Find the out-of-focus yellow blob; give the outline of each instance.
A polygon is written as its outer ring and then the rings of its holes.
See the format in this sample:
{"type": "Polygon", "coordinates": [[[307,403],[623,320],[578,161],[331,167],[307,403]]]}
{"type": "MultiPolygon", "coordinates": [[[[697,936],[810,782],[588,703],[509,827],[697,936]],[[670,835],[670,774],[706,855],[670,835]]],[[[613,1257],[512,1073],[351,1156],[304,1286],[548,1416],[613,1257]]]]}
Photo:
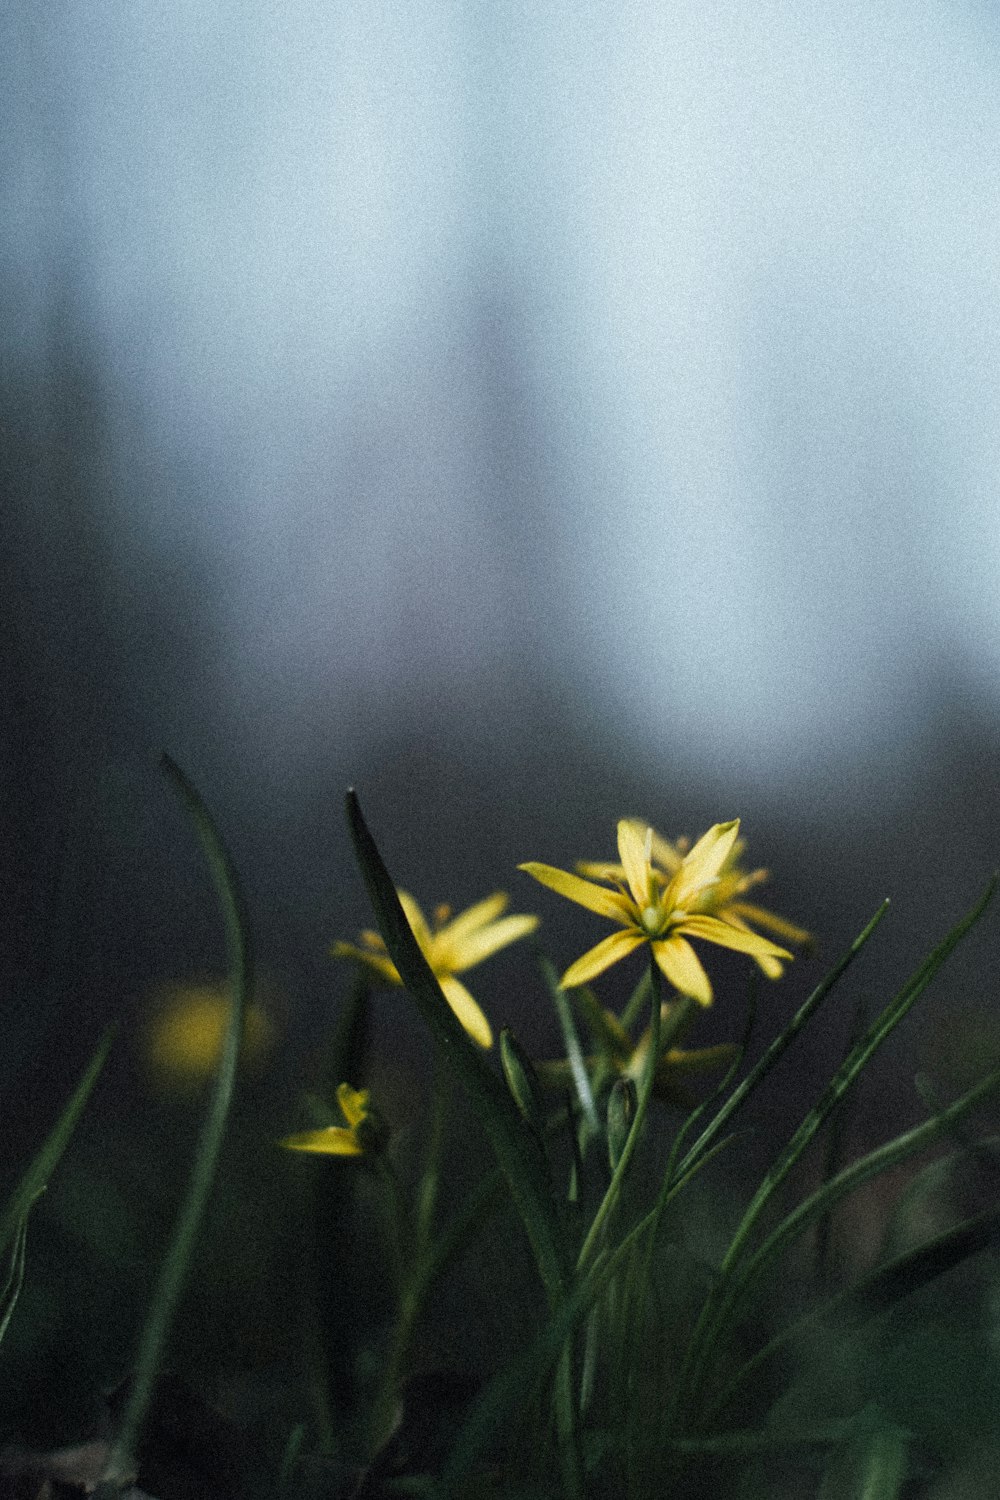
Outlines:
{"type": "MultiPolygon", "coordinates": [[[[198,1085],[218,1068],[231,1007],[227,985],[186,985],[170,985],[161,991],[146,1032],[144,1053],[150,1070],[160,1084],[173,1087],[198,1085]]],[[[251,1069],[259,1069],[269,1051],[273,1036],[272,1022],[259,1004],[250,1004],[245,1013],[242,1065],[251,1069]]]]}

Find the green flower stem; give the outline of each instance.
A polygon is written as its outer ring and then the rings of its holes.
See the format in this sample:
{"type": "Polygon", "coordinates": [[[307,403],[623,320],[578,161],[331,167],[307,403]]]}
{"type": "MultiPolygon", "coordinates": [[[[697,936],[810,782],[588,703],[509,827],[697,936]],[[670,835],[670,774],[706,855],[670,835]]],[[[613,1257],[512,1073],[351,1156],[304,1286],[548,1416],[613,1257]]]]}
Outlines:
{"type": "Polygon", "coordinates": [[[649,997],[650,986],[656,984],[651,968],[647,968],[634,990],[621,1016],[621,1025],[629,1032],[636,1021],[650,1002],[649,997]]]}
{"type": "MultiPolygon", "coordinates": [[[[652,1094],[657,1062],[661,1052],[661,1005],[659,973],[651,954],[650,959],[650,979],[651,997],[649,1043],[639,1086],[636,1113],[616,1168],[579,1253],[576,1269],[578,1275],[584,1271],[597,1244],[605,1224],[616,1204],[633,1154],[638,1143],[652,1094]]],[[[671,1022],[671,1029],[680,1024],[685,1007],[683,1001],[671,1022]]]]}
{"type": "Polygon", "coordinates": [[[560,985],[555,967],[545,955],[538,951],[537,962],[557,1013],[575,1089],[583,1112],[587,1135],[592,1136],[599,1134],[601,1129],[597,1114],[593,1092],[567,993],[560,985]]]}

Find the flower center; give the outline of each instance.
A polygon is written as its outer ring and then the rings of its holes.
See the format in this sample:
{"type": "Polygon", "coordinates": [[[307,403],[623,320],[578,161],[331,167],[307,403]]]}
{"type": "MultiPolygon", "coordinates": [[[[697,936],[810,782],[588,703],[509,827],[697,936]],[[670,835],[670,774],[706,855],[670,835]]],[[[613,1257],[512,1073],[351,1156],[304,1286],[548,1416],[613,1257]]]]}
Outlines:
{"type": "Polygon", "coordinates": [[[664,926],[666,912],[659,906],[648,905],[640,911],[640,923],[645,933],[651,937],[657,936],[664,926]]]}

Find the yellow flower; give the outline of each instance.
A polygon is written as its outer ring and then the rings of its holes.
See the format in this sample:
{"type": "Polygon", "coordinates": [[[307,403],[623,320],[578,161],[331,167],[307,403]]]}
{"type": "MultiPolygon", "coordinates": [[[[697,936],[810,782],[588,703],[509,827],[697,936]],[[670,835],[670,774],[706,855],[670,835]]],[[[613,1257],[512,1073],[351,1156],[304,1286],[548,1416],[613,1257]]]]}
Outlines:
{"type": "MultiPolygon", "coordinates": [[[[505,893],[494,893],[453,918],[447,905],[436,908],[433,926],[428,923],[414,897],[401,890],[397,893],[415,939],[450,1005],[464,1028],[481,1047],[490,1048],[493,1038],[490,1024],[477,1002],[456,975],[470,969],[505,946],[535,931],[539,918],[528,915],[501,916],[510,900],[505,893]]],[[[380,936],[371,930],[360,934],[360,947],[339,941],[330,949],[334,957],[350,957],[363,963],[388,982],[399,986],[402,982],[380,936]]]]}
{"type": "Polygon", "coordinates": [[[566,988],[585,984],[642,945],[648,944],[659,968],[675,989],[705,1005],[712,1003],[712,985],[688,939],[696,938],[757,956],[788,959],[791,954],[750,930],[705,913],[702,907],[707,892],[717,884],[738,835],[739,820],[714,825],[681,860],[676,872],[669,874],[652,863],[653,830],[626,818],[618,823],[617,837],[622,876],[614,890],[551,866],[530,861],[518,867],[558,893],[619,924],[621,928],[574,962],[562,977],[561,984],[566,988]]]}
{"type": "MultiPolygon", "coordinates": [[[[766,909],[742,899],[746,892],[769,879],[769,872],[763,868],[747,871],[741,867],[741,858],[746,846],[742,839],[736,837],[719,870],[715,882],[705,886],[688,910],[715,917],[745,931],[758,927],[793,945],[802,946],[811,942],[810,933],[766,909]]],[[[688,840],[682,839],[672,842],[653,830],[651,840],[651,861],[666,878],[673,877],[681,867],[688,848],[688,840]]],[[[576,868],[582,875],[618,885],[626,879],[622,864],[591,862],[578,862],[576,868]]],[[[778,979],[783,971],[782,961],[772,954],[758,953],[753,955],[762,970],[769,978],[778,979]]],[[[645,835],[646,825],[636,818],[628,820],[641,836],[645,835]]]]}
{"type": "MultiPolygon", "coordinates": [[[[163,1082],[175,1085],[198,1084],[218,1067],[232,1004],[225,983],[165,987],[148,1030],[145,1047],[147,1058],[153,1070],[163,1082]]],[[[259,1063],[268,1050],[272,1037],[272,1026],[265,1011],[259,1005],[251,1004],[246,1009],[244,1020],[244,1059],[251,1064],[259,1063]]]]}
{"type": "Polygon", "coordinates": [[[363,1156],[372,1148],[374,1134],[379,1130],[370,1105],[370,1093],[366,1090],[356,1090],[343,1082],[337,1088],[337,1100],[347,1126],[334,1126],[293,1134],[278,1142],[284,1148],[305,1152],[343,1156],[363,1156]]]}

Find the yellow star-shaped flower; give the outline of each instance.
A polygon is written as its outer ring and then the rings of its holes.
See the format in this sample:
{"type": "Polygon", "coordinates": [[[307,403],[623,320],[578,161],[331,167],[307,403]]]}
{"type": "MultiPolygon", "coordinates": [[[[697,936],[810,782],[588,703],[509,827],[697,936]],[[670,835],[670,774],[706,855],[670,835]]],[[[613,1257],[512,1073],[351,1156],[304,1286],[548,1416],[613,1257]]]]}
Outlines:
{"type": "MultiPolygon", "coordinates": [[[[447,906],[437,908],[433,925],[429,924],[414,897],[401,890],[397,894],[417,943],[456,1016],[473,1039],[484,1048],[492,1046],[493,1036],[489,1021],[464,984],[454,976],[466,971],[509,944],[535,931],[539,918],[529,915],[501,916],[510,901],[506,893],[494,893],[453,918],[447,906]]],[[[353,958],[367,966],[389,983],[399,986],[402,982],[380,936],[371,930],[360,934],[361,947],[338,941],[331,949],[332,956],[353,958]]]]}
{"type": "MultiPolygon", "coordinates": [[[[692,910],[715,917],[745,931],[760,927],[775,937],[800,947],[809,943],[811,938],[808,932],[765,908],[743,900],[745,893],[770,878],[767,869],[744,870],[741,863],[746,841],[736,837],[714,881],[702,889],[692,910]]],[[[653,830],[651,840],[651,860],[668,880],[681,868],[689,844],[685,838],[672,842],[653,830]]],[[[577,862],[576,869],[584,876],[618,885],[626,878],[621,864],[594,862],[577,862]]],[[[778,979],[784,971],[781,960],[770,954],[758,953],[754,955],[759,966],[769,978],[778,979]]],[[[644,837],[647,825],[637,819],[628,819],[629,823],[644,837]]]]}
{"type": "Polygon", "coordinates": [[[370,1093],[366,1090],[356,1090],[344,1082],[337,1088],[337,1100],[347,1126],[331,1126],[290,1135],[279,1142],[282,1147],[296,1151],[343,1156],[362,1156],[369,1152],[379,1131],[370,1103],[370,1093]]]}
{"type": "Polygon", "coordinates": [[[712,985],[689,940],[694,937],[759,957],[790,959],[791,953],[748,929],[704,913],[702,906],[707,892],[717,884],[739,834],[739,820],[714,825],[683,858],[673,875],[661,870],[652,861],[653,830],[626,818],[618,823],[617,837],[622,876],[614,890],[548,865],[530,862],[518,867],[558,893],[619,924],[621,929],[592,948],[568,968],[560,982],[565,988],[585,984],[643,944],[649,945],[657,965],[675,989],[707,1006],[712,1000],[712,985]]]}

